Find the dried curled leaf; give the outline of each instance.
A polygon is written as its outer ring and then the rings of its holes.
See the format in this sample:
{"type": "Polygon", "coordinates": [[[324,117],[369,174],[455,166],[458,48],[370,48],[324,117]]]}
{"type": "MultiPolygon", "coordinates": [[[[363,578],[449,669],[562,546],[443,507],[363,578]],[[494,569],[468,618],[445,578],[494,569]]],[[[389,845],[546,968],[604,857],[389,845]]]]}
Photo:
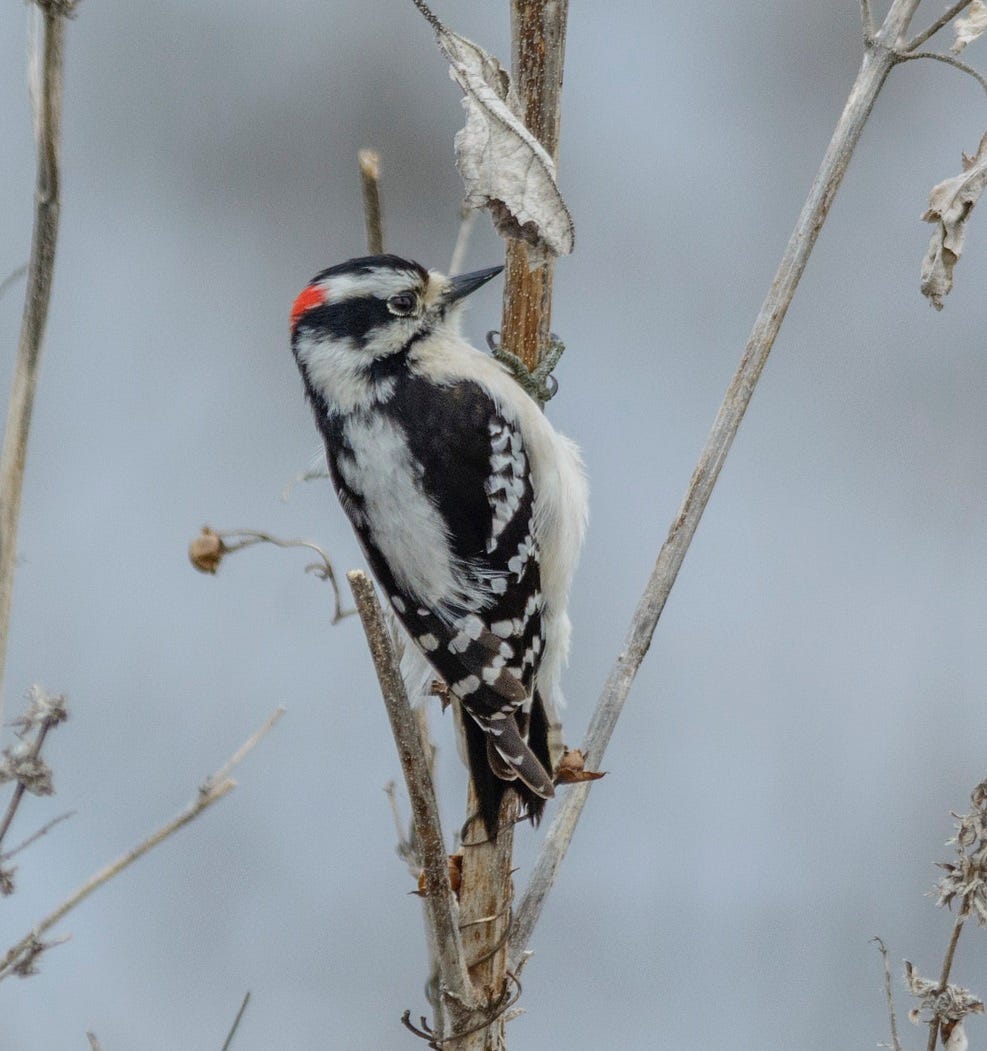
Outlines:
{"type": "Polygon", "coordinates": [[[576,783],[600,779],[605,776],[605,772],[585,770],[585,757],[582,751],[578,749],[565,749],[555,773],[555,783],[560,784],[576,783]]]}
{"type": "Polygon", "coordinates": [[[950,49],[953,53],[959,53],[969,44],[987,31],[987,4],[982,0],[973,0],[963,15],[954,22],[955,40],[950,49]]]}
{"type": "Polygon", "coordinates": [[[510,88],[509,76],[496,59],[474,43],[446,29],[436,18],[433,22],[440,49],[450,63],[450,75],[464,91],[463,105],[466,110],[466,124],[455,137],[456,161],[466,189],[465,204],[471,208],[489,207],[495,227],[502,236],[522,240],[529,246],[528,259],[534,268],[573,250],[574,232],[572,218],[556,184],[556,167],[551,157],[518,117],[518,103],[510,88]]]}
{"type": "Polygon", "coordinates": [[[987,134],[985,134],[974,157],[963,155],[963,173],[937,184],[930,193],[930,207],[922,217],[924,221],[937,224],[921,267],[921,291],[938,311],[942,309],[944,296],[950,292],[953,284],[953,270],[963,250],[967,219],[987,185],[987,134]]]}
{"type": "Polygon", "coordinates": [[[200,534],[191,541],[188,552],[190,561],[194,568],[203,573],[215,574],[226,551],[222,538],[205,525],[200,534]]]}

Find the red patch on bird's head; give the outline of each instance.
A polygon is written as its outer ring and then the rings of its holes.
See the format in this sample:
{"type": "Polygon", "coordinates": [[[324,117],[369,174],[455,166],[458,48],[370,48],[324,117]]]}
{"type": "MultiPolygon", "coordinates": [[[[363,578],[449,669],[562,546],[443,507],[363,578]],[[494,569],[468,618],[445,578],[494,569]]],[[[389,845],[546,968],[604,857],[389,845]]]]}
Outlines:
{"type": "Polygon", "coordinates": [[[321,285],[314,284],[308,286],[296,297],[291,310],[290,318],[291,330],[294,331],[301,317],[312,308],[322,305],[327,299],[327,292],[321,285]]]}

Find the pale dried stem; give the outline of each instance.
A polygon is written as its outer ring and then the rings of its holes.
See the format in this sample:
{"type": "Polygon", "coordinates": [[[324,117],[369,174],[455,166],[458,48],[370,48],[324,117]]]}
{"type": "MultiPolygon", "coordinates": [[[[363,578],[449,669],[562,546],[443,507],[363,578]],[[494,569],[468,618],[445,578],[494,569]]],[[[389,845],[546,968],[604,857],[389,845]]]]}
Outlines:
{"type": "Polygon", "coordinates": [[[197,798],[179,814],[136,846],[96,873],[51,913],[43,919],[23,938],[8,950],[0,961],[0,981],[11,974],[22,956],[67,914],[100,887],[180,829],[198,817],[201,813],[236,787],[236,782],[227,776],[233,765],[245,756],[274,725],[281,712],[276,712],[259,732],[254,734],[217,773],[207,779],[200,788],[197,798]]]}
{"type": "MultiPolygon", "coordinates": [[[[587,768],[597,770],[640,665],[649,648],[657,623],[746,410],[815,243],[880,89],[897,58],[884,42],[897,40],[906,30],[919,0],[895,0],[875,41],[883,46],[866,48],[859,71],[766,298],[757,317],[736,374],[732,380],[687,489],[681,508],[672,524],[632,621],[624,644],[600,696],[583,745],[587,768]]],[[[523,897],[517,909],[511,935],[510,968],[515,969],[523,962],[525,951],[588,796],[589,784],[571,786],[549,830],[523,897]]]]}
{"type": "Polygon", "coordinates": [[[361,149],[358,154],[368,249],[370,254],[375,255],[383,253],[384,247],[382,209],[379,184],[380,174],[380,160],[378,152],[368,149],[361,149]]]}
{"type": "Polygon", "coordinates": [[[350,571],[347,575],[367,639],[404,775],[425,881],[424,900],[434,941],[440,975],[440,993],[446,1015],[455,1029],[471,1017],[475,1002],[458,925],[458,909],[449,883],[447,855],[432,778],[418,725],[407,696],[390,637],[372,582],[362,571],[350,571]]]}
{"type": "Polygon", "coordinates": [[[955,68],[975,79],[984,91],[987,92],[987,79],[971,66],[952,56],[933,52],[903,52],[898,55],[899,61],[903,61],[919,59],[929,59],[943,63],[955,68]]]}
{"type": "MultiPolygon", "coordinates": [[[[506,986],[507,945],[513,889],[512,876],[513,836],[518,810],[517,795],[512,791],[505,793],[501,807],[497,839],[490,840],[481,821],[473,819],[464,835],[460,903],[460,927],[471,979],[481,1002],[488,1006],[489,1021],[444,1046],[443,1051],[479,1051],[506,1046],[505,1024],[503,1002],[509,991],[506,986]]],[[[477,814],[480,806],[473,786],[470,782],[467,803],[468,812],[477,814]]]]}
{"type": "Polygon", "coordinates": [[[225,1041],[222,1047],[221,1051],[230,1051],[235,1036],[251,997],[249,990],[245,995],[240,1007],[225,1041]]]}
{"type": "Polygon", "coordinates": [[[455,243],[449,265],[448,274],[452,276],[462,273],[467,250],[477,213],[475,209],[463,209],[455,243]]]}
{"type": "Polygon", "coordinates": [[[35,197],[35,215],[24,311],[0,462],[0,718],[2,722],[2,691],[11,613],[18,528],[28,441],[41,353],[50,300],[60,208],[59,185],[59,162],[64,54],[65,6],[42,3],[39,71],[40,87],[38,94],[36,118],[38,158],[35,197]]]}
{"type": "Polygon", "coordinates": [[[24,264],[14,270],[5,278],[0,283],[0,298],[2,298],[7,292],[15,284],[18,279],[26,274],[28,270],[28,264],[24,264]]]}
{"type": "Polygon", "coordinates": [[[898,1034],[894,1004],[891,972],[888,954],[885,944],[879,936],[873,939],[877,944],[882,955],[885,978],[885,994],[889,1016],[889,1022],[893,1051],[902,1051],[898,1034]]]}
{"type": "Polygon", "coordinates": [[[971,0],[958,0],[924,31],[902,46],[899,50],[903,52],[910,52],[915,50],[951,21],[970,5],[971,0]]]}
{"type": "MultiPolygon", "coordinates": [[[[1,846],[26,791],[25,783],[19,780],[15,786],[8,807],[0,824],[0,846],[1,846]]],[[[48,733],[58,722],[58,718],[45,718],[38,730],[37,736],[31,747],[28,757],[32,759],[37,759],[48,733]]]]}
{"type": "MultiPolygon", "coordinates": [[[[939,982],[939,992],[944,991],[948,983],[957,946],[965,921],[968,915],[967,911],[961,910],[956,919],[944,959],[939,982]]],[[[940,1021],[938,1017],[933,1017],[930,1022],[930,1029],[927,1047],[927,1051],[935,1051],[940,1021]]]]}
{"type": "Polygon", "coordinates": [[[63,821],[75,816],[76,811],[67,811],[50,820],[15,847],[8,851],[0,853],[0,861],[8,861],[48,833],[54,827],[63,821]]]}
{"type": "Polygon", "coordinates": [[[333,566],[328,554],[323,548],[311,541],[300,539],[284,539],[263,531],[237,529],[215,530],[214,534],[223,541],[223,554],[230,554],[259,544],[266,543],[283,549],[296,548],[306,549],[315,553],[321,559],[322,565],[308,566],[308,570],[316,569],[321,578],[329,582],[334,598],[334,610],[332,622],[334,624],[351,615],[355,611],[343,609],[342,597],[333,566]],[[227,539],[233,542],[226,543],[227,539]]]}

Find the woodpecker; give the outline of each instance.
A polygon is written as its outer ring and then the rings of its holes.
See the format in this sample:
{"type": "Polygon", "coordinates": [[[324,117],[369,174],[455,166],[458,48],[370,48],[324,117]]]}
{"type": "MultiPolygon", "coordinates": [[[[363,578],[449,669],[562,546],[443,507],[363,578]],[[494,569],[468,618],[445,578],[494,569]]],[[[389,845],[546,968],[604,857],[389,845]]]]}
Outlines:
{"type": "Polygon", "coordinates": [[[291,314],[291,345],[326,451],[331,479],[376,579],[406,633],[462,709],[466,756],[487,834],[496,839],[501,800],[508,786],[517,789],[527,815],[536,824],[553,789],[553,728],[558,729],[559,677],[569,646],[568,594],[587,519],[587,484],[577,446],[555,431],[537,405],[500,364],[465,341],[459,331],[462,300],[502,271],[500,266],[450,278],[392,254],[353,259],[320,272],[295,299],[291,314]]]}

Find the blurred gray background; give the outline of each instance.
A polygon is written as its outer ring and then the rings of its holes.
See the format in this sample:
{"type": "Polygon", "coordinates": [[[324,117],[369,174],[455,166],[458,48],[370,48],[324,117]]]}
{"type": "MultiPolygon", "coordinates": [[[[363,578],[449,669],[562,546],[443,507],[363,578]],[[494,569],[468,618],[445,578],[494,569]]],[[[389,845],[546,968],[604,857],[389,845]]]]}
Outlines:
{"type": "MultiPolygon", "coordinates": [[[[303,573],[305,554],[264,548],[238,554],[211,580],[188,567],[185,545],[202,524],[259,528],[323,542],[342,571],[362,560],[327,484],[279,493],[320,449],[287,344],[288,306],[313,272],[365,250],[355,152],[367,144],[381,150],[388,248],[444,269],[455,238],[460,187],[451,152],[462,109],[428,27],[409,3],[357,0],[132,4],[86,0],[68,29],[61,241],[26,482],[6,696],[8,721],[32,681],[68,693],[74,718],[50,739],[58,796],[23,806],[11,842],[68,807],[79,812],[20,858],[19,893],[2,904],[5,947],[92,873],[184,806],[201,782],[281,703],[288,716],[238,772],[239,790],[79,908],[60,928],[72,941],[46,955],[40,976],[0,987],[0,1046],[6,1051],[83,1049],[91,1027],[107,1051],[219,1048],[246,989],[254,995],[235,1048],[396,1049],[421,1046],[397,1025],[401,1011],[425,1012],[423,927],[382,788],[399,770],[357,621],[331,627],[328,589],[303,573]]],[[[928,899],[956,810],[987,769],[987,473],[985,469],[987,215],[975,214],[954,292],[938,315],[917,292],[928,189],[956,172],[987,126],[977,84],[942,64],[912,63],[894,71],[873,115],[667,608],[534,943],[511,1048],[869,1048],[888,1037],[876,934],[925,973],[937,975],[952,921],[928,899]]],[[[573,5],[567,54],[560,179],[577,224],[577,253],[558,265],[553,327],[569,342],[551,417],[581,443],[593,482],[593,519],[574,595],[574,652],[567,678],[569,743],[578,743],[852,81],[860,53],[857,0],[573,5]]],[[[13,3],[0,16],[0,277],[28,258],[35,158],[25,80],[26,8],[13,3]]],[[[507,4],[446,2],[435,9],[448,24],[508,60],[507,4]]],[[[447,828],[460,822],[464,781],[446,717],[436,727],[447,828]]],[[[974,928],[961,941],[954,979],[987,994],[987,940],[974,928]]],[[[0,301],[4,401],[19,327],[24,282],[0,301]]],[[[475,339],[499,323],[499,282],[475,298],[466,326],[475,339]]],[[[498,263],[503,247],[482,216],[466,267],[498,263]]],[[[539,833],[520,832],[523,885],[539,833]]],[[[972,1046],[985,1046],[987,1022],[971,1021],[972,1046]]],[[[987,67],[982,41],[966,57],[987,67]]],[[[902,1020],[911,1047],[926,1042],[902,1020]]],[[[926,2],[923,26],[943,8],[926,2]]]]}

